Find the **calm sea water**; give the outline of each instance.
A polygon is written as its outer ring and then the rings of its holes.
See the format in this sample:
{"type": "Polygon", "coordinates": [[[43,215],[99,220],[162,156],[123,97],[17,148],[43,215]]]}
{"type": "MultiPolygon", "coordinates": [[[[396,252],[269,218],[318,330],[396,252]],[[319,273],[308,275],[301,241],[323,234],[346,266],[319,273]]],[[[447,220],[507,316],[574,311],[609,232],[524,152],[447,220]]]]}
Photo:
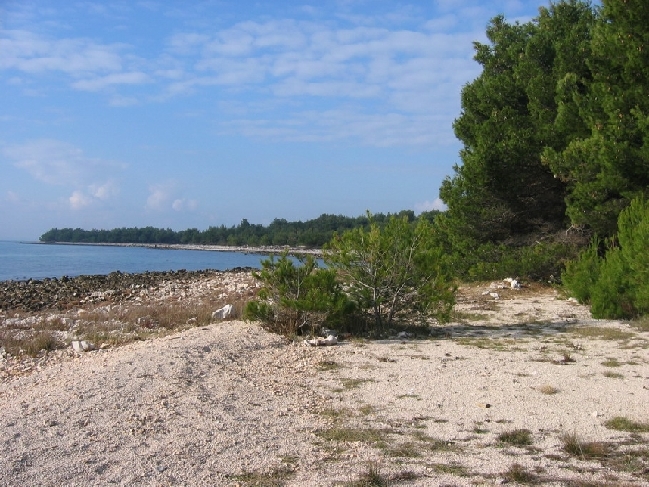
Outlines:
{"type": "Polygon", "coordinates": [[[24,242],[0,241],[0,281],[13,280],[41,279],[47,277],[54,277],[105,274],[118,270],[129,273],[136,273],[148,271],[191,270],[199,270],[208,269],[225,270],[237,267],[260,267],[260,263],[266,256],[255,254],[247,254],[235,252],[157,249],[138,247],[90,246],[74,245],[55,245],[24,242]]]}

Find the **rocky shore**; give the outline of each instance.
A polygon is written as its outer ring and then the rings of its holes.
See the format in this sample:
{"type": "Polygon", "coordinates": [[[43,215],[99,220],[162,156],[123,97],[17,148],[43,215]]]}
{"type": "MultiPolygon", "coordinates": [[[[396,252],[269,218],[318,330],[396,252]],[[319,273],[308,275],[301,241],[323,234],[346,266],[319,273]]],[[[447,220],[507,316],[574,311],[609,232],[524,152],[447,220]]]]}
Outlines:
{"type": "Polygon", "coordinates": [[[215,275],[249,273],[251,269],[235,268],[228,271],[203,270],[199,271],[188,271],[184,270],[137,273],[114,272],[107,275],[84,275],[75,277],[47,278],[41,280],[31,279],[27,281],[0,281],[0,311],[19,311],[34,312],[52,309],[65,310],[78,306],[106,301],[118,303],[135,299],[143,289],[154,290],[167,283],[187,284],[191,281],[205,279],[215,275]]]}

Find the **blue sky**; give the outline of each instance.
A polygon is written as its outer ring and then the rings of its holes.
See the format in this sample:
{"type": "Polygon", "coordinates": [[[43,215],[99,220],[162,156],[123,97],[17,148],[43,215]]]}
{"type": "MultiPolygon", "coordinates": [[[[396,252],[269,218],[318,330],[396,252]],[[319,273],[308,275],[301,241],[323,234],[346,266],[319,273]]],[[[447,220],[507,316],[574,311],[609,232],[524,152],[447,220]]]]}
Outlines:
{"type": "Polygon", "coordinates": [[[460,146],[453,134],[452,122],[460,113],[460,88],[480,74],[479,65],[473,61],[473,41],[485,41],[484,29],[491,17],[503,13],[509,21],[530,21],[547,2],[522,0],[446,0],[391,2],[378,0],[302,1],[49,1],[5,1],[0,3],[0,239],[35,239],[52,227],[106,228],[138,226],[170,227],[175,230],[237,224],[245,217],[251,223],[269,224],[273,219],[308,220],[325,213],[355,216],[370,212],[422,211],[442,207],[437,194],[442,180],[452,172],[460,146]]]}

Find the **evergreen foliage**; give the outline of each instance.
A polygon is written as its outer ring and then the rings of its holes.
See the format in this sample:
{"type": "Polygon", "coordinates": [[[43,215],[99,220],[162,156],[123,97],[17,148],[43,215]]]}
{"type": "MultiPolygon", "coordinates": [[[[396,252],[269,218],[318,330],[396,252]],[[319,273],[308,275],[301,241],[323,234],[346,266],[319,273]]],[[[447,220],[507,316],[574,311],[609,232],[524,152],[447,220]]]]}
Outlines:
{"type": "Polygon", "coordinates": [[[392,216],[382,228],[375,222],[369,213],[370,229],[357,228],[335,236],[325,248],[324,259],[329,267],[337,271],[347,294],[365,316],[373,329],[380,330],[392,324],[395,319],[404,319],[403,313],[408,313],[408,319],[424,319],[433,316],[443,321],[448,318],[454,302],[455,289],[452,275],[442,248],[435,243],[434,228],[426,219],[420,219],[415,223],[409,222],[407,217],[392,216]]]}
{"type": "MultiPolygon", "coordinates": [[[[242,246],[302,246],[310,248],[320,248],[333,237],[334,233],[368,225],[367,216],[349,217],[341,215],[322,214],[318,218],[304,222],[289,222],[284,219],[275,219],[267,226],[249,223],[246,218],[237,226],[227,227],[223,225],[216,227],[212,226],[203,231],[193,228],[182,231],[176,231],[151,227],[139,228],[118,228],[110,230],[89,230],[66,228],[61,229],[53,228],[41,235],[40,242],[92,243],[139,244],[184,244],[207,245],[242,246]]],[[[410,222],[416,219],[412,210],[403,210],[398,215],[407,217],[410,222]]],[[[378,214],[373,217],[377,223],[382,224],[387,221],[390,215],[378,214]]],[[[434,219],[439,211],[423,212],[418,218],[434,219]]]]}
{"type": "Polygon", "coordinates": [[[608,248],[604,256],[600,258],[598,241],[596,239],[575,263],[568,265],[563,276],[564,285],[581,302],[590,303],[593,316],[597,318],[629,318],[649,313],[649,237],[649,203],[642,199],[636,199],[619,215],[617,239],[607,239],[608,248]]]}
{"type": "Polygon", "coordinates": [[[549,166],[568,187],[567,212],[573,224],[587,225],[602,237],[614,236],[618,214],[633,198],[647,194],[649,183],[649,4],[644,0],[604,0],[600,20],[594,24],[590,52],[586,59],[591,76],[571,76],[561,87],[559,94],[570,106],[570,113],[562,123],[569,124],[577,122],[587,127],[588,132],[572,138],[564,150],[546,149],[544,156],[549,166]]]}
{"type": "Polygon", "coordinates": [[[297,265],[285,253],[277,260],[273,257],[262,262],[262,270],[254,275],[262,284],[258,299],[247,304],[244,315],[246,319],[260,320],[268,329],[290,336],[313,331],[324,325],[343,331],[383,332],[385,327],[398,321],[409,324],[418,319],[425,324],[427,318],[434,317],[443,321],[449,317],[454,302],[455,288],[451,274],[441,248],[435,244],[433,226],[423,217],[412,223],[407,215],[390,217],[381,228],[368,213],[369,229],[357,228],[336,235],[325,249],[326,269],[320,269],[312,256],[301,258],[297,265]]]}
{"type": "Polygon", "coordinates": [[[347,299],[336,279],[335,271],[328,269],[320,269],[313,256],[298,257],[297,264],[285,252],[278,258],[272,257],[263,261],[261,271],[252,273],[262,284],[257,300],[248,302],[244,310],[244,319],[261,321],[269,330],[288,336],[310,332],[324,324],[332,326],[340,325],[340,320],[352,313],[353,307],[347,299]]]}
{"type": "MultiPolygon", "coordinates": [[[[560,153],[570,141],[588,132],[573,103],[560,97],[559,88],[566,84],[579,91],[590,75],[587,63],[590,53],[591,32],[595,21],[595,13],[588,3],[572,0],[553,4],[548,8],[541,8],[539,17],[525,24],[508,24],[501,15],[491,20],[486,31],[490,44],[475,43],[475,59],[483,68],[481,75],[462,89],[462,113],[453,126],[464,147],[460,153],[462,164],[454,167],[455,175],[443,182],[439,194],[449,208],[438,220],[448,251],[456,254],[457,267],[465,277],[485,272],[472,267],[496,264],[503,271],[503,258],[515,264],[522,248],[536,242],[554,238],[566,227],[566,182],[556,176],[541,157],[547,149],[560,153]],[[496,260],[483,260],[484,254],[492,254],[496,260]]],[[[574,253],[567,241],[558,239],[558,246],[548,245],[527,255],[532,258],[542,250],[549,253],[542,261],[574,253]]],[[[556,266],[549,272],[557,274],[556,266]]]]}

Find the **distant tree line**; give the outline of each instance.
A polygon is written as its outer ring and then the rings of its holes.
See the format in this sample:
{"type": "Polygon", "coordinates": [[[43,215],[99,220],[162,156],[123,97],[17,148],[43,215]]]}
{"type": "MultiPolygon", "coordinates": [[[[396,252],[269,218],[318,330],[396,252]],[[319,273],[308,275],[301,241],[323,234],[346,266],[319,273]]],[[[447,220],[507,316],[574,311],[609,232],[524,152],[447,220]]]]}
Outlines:
{"type": "MultiPolygon", "coordinates": [[[[137,228],[117,228],[110,230],[71,228],[52,228],[39,237],[40,242],[139,244],[180,244],[242,246],[303,246],[309,248],[319,248],[331,240],[335,233],[342,233],[348,230],[369,227],[368,216],[349,217],[341,215],[323,214],[317,218],[306,221],[289,222],[284,219],[275,219],[267,226],[249,223],[247,219],[243,219],[239,225],[229,227],[223,226],[212,226],[202,231],[196,228],[179,231],[151,227],[137,228]]],[[[413,211],[405,210],[395,214],[400,217],[406,217],[410,223],[422,218],[432,222],[439,211],[425,212],[416,217],[413,211]]],[[[372,215],[372,221],[379,225],[385,224],[392,215],[379,213],[372,215]]]]}

